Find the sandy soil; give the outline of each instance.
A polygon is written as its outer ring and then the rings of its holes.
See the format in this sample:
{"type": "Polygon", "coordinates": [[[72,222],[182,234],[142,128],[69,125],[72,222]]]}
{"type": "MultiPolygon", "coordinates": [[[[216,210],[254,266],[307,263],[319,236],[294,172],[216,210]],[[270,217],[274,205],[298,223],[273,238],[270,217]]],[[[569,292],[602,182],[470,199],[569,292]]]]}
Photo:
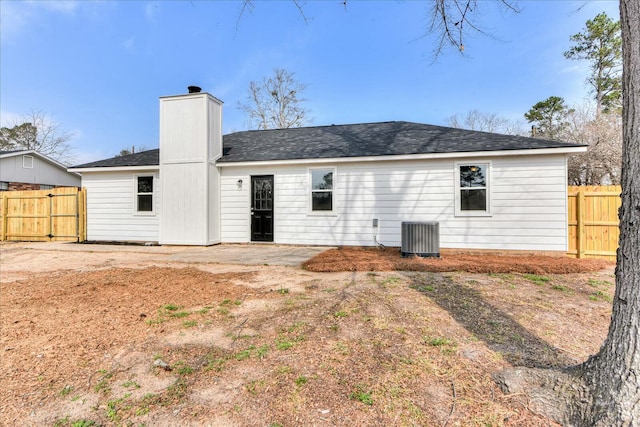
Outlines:
{"type": "Polygon", "coordinates": [[[264,426],[477,425],[545,426],[554,424],[529,412],[521,396],[504,396],[491,380],[491,374],[513,365],[552,367],[579,362],[598,349],[607,331],[614,280],[612,267],[587,273],[553,274],[434,272],[347,272],[317,273],[293,267],[170,262],[153,253],[29,251],[3,245],[0,252],[0,425],[264,426]]]}

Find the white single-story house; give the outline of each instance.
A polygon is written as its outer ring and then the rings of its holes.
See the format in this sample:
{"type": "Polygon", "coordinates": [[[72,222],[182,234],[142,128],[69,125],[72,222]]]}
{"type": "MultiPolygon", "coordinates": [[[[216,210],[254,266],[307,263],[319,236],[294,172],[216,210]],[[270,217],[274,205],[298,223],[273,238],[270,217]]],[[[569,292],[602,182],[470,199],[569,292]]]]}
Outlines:
{"type": "Polygon", "coordinates": [[[79,174],[67,171],[67,166],[35,150],[11,150],[9,151],[0,151],[0,191],[25,190],[41,190],[59,187],[80,187],[81,183],[81,179],[79,174]]]}
{"type": "Polygon", "coordinates": [[[279,244],[314,245],[401,246],[401,222],[424,221],[439,223],[439,243],[441,248],[567,252],[567,156],[587,149],[575,144],[405,122],[386,122],[238,132],[222,136],[222,102],[206,92],[198,92],[160,98],[160,148],[72,167],[70,171],[82,174],[82,185],[87,191],[87,239],[95,241],[131,241],[178,245],[211,245],[221,243],[273,242],[279,244]]]}

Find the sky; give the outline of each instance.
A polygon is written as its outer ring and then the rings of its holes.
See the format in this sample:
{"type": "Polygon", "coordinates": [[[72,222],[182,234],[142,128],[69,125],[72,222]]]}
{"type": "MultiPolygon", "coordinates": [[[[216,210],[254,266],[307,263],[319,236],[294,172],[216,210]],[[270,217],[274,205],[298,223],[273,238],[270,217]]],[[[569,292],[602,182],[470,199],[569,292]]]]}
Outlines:
{"type": "Polygon", "coordinates": [[[437,37],[426,32],[430,24],[429,1],[347,1],[299,1],[303,15],[293,1],[256,1],[243,12],[241,1],[25,1],[1,0],[0,5],[0,125],[9,127],[21,116],[32,111],[42,111],[73,133],[74,165],[110,157],[131,146],[150,148],[158,147],[159,97],[186,93],[188,85],[196,85],[223,101],[223,134],[250,129],[246,115],[238,106],[247,99],[249,84],[272,74],[275,68],[285,68],[307,86],[303,94],[305,107],[310,110],[309,126],[402,120],[445,126],[452,115],[463,115],[473,109],[519,121],[535,103],[551,96],[562,96],[570,106],[581,104],[590,96],[585,80],[588,75],[588,62],[566,60],[562,54],[571,46],[570,36],[584,29],[586,21],[605,11],[612,19],[619,19],[618,1],[515,1],[521,11],[515,15],[492,0],[479,0],[476,22],[485,32],[468,35],[463,54],[452,48],[434,56],[437,37]]]}

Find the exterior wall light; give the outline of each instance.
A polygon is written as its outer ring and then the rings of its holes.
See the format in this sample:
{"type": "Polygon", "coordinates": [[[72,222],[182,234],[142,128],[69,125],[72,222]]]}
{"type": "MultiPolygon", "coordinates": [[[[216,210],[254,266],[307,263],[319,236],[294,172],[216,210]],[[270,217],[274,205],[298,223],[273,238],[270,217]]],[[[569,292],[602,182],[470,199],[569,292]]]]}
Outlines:
{"type": "Polygon", "coordinates": [[[240,190],[242,189],[243,181],[242,179],[238,179],[237,183],[237,187],[239,191],[240,190]]]}

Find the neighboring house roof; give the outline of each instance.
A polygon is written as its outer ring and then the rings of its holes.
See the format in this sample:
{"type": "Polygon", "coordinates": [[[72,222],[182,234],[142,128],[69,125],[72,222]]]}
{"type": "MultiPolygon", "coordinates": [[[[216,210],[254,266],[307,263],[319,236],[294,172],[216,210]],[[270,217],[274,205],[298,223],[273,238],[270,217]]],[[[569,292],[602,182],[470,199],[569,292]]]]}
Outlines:
{"type": "MultiPolygon", "coordinates": [[[[37,157],[67,172],[67,166],[58,161],[39,152],[35,150],[10,150],[6,151],[0,151],[0,159],[13,157],[21,155],[29,155],[37,157]]],[[[70,172],[71,174],[79,177],[78,173],[70,172]]]]}
{"type": "MultiPolygon", "coordinates": [[[[426,154],[541,149],[571,147],[583,147],[583,145],[525,137],[506,135],[400,121],[374,123],[324,126],[237,132],[223,136],[223,156],[218,162],[223,163],[362,157],[426,154]]],[[[159,166],[159,148],[142,152],[74,166],[73,169],[107,167],[159,166]]]]}

